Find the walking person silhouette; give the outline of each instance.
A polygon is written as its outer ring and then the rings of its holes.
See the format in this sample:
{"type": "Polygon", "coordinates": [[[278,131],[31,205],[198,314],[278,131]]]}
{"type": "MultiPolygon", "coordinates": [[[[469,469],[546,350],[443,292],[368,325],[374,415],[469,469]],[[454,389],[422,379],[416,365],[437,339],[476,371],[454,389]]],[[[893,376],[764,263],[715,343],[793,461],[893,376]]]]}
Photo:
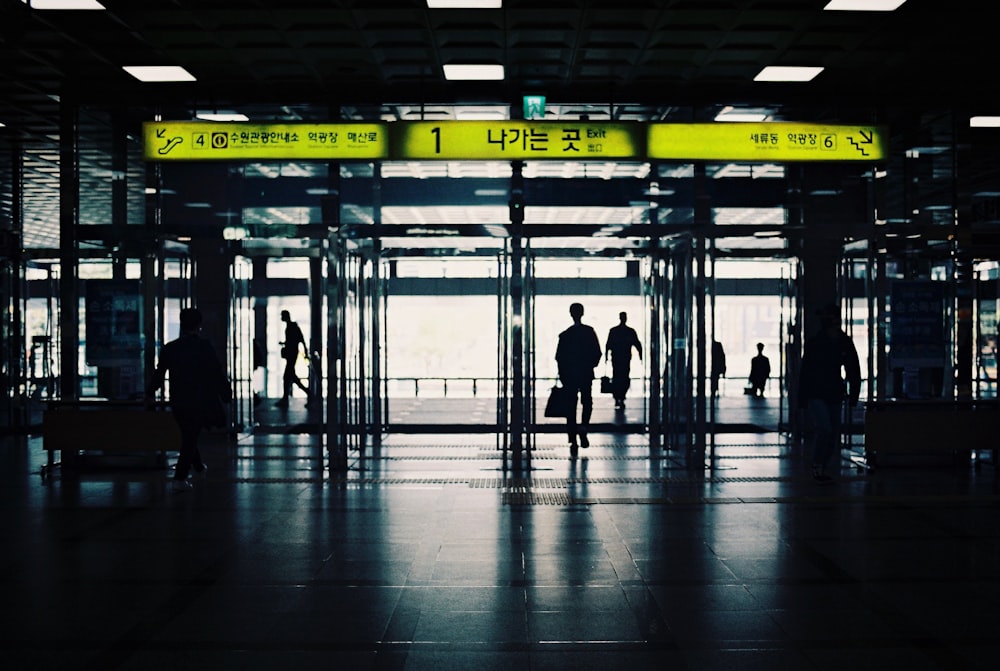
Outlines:
{"type": "Polygon", "coordinates": [[[616,409],[625,409],[625,398],[630,385],[630,367],[632,348],[636,349],[640,360],[642,360],[642,345],[635,330],[627,325],[627,312],[619,312],[620,323],[610,329],[605,346],[605,361],[610,358],[612,365],[612,392],[616,409]]]}
{"type": "Polygon", "coordinates": [[[799,379],[799,406],[806,410],[812,423],[812,472],[814,480],[821,484],[831,484],[834,480],[826,471],[833,457],[838,454],[841,446],[842,415],[845,403],[852,409],[856,406],[860,397],[861,374],[858,354],[851,338],[841,327],[839,305],[832,303],[822,307],[817,313],[821,328],[805,341],[799,379]]]}
{"type": "Polygon", "coordinates": [[[301,329],[295,321],[291,320],[289,310],[282,310],[280,316],[285,325],[284,341],[280,343],[281,347],[280,354],[284,360],[283,383],[283,394],[280,400],[275,403],[275,407],[288,408],[293,386],[296,386],[306,393],[308,400],[311,400],[311,392],[298,376],[295,367],[300,350],[308,357],[309,353],[301,329]]]}
{"type": "Polygon", "coordinates": [[[192,469],[199,474],[205,473],[207,468],[202,459],[198,446],[198,440],[203,427],[224,425],[226,419],[221,403],[229,403],[232,397],[232,390],[223,366],[210,342],[199,336],[203,317],[197,308],[185,308],[180,311],[180,334],[178,338],[167,343],[161,348],[158,363],[146,392],[146,407],[152,407],[156,392],[162,388],[169,372],[169,400],[172,413],[181,433],[181,444],[173,478],[173,490],[177,492],[191,490],[188,474],[192,469]]]}
{"type": "Polygon", "coordinates": [[[589,447],[589,439],[587,433],[593,409],[592,384],[594,377],[594,368],[599,364],[602,354],[601,349],[596,333],[592,327],[581,323],[585,308],[579,303],[572,303],[569,310],[574,323],[560,334],[555,357],[557,362],[559,378],[563,385],[573,393],[573,404],[572,411],[567,417],[567,427],[571,456],[576,456],[578,444],[585,448],[589,447]],[[578,395],[581,405],[581,415],[579,429],[576,420],[576,404],[578,395]]]}

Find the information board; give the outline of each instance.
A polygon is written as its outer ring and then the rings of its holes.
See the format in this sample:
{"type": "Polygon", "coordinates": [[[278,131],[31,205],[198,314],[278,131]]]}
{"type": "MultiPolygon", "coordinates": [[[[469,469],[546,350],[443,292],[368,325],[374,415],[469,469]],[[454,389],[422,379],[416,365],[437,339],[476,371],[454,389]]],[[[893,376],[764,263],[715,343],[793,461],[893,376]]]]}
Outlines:
{"type": "Polygon", "coordinates": [[[86,325],[85,348],[87,364],[93,366],[110,366],[134,364],[141,360],[144,339],[141,331],[142,317],[142,306],[141,287],[139,280],[109,280],[87,280],[85,285],[86,325]]]}
{"type": "Polygon", "coordinates": [[[944,320],[945,308],[944,282],[924,280],[898,280],[892,282],[890,297],[890,322],[889,337],[891,368],[941,367],[945,365],[948,353],[944,320]]]}

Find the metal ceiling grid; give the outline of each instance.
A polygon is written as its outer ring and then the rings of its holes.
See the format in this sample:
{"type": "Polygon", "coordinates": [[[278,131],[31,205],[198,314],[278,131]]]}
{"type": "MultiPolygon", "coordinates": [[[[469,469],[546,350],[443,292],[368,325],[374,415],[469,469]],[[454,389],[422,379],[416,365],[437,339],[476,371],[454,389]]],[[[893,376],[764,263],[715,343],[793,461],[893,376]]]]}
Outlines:
{"type": "MultiPolygon", "coordinates": [[[[965,112],[990,112],[1000,83],[981,74],[995,70],[1000,54],[991,48],[994,32],[979,3],[909,0],[896,12],[823,12],[827,0],[505,0],[501,10],[431,10],[420,0],[102,0],[108,12],[40,12],[17,0],[0,0],[0,123],[0,141],[25,149],[24,215],[40,248],[58,240],[58,168],[61,104],[124,110],[135,123],[157,113],[189,119],[196,110],[237,108],[258,119],[289,120],[456,118],[459,112],[511,114],[523,93],[545,93],[554,118],[687,121],[710,120],[723,105],[768,107],[778,119],[876,121],[890,124],[900,144],[955,147],[954,130],[965,112]],[[508,75],[503,82],[444,82],[441,65],[462,60],[504,64],[508,75]],[[141,84],[120,69],[127,64],[180,64],[198,78],[191,84],[141,84]],[[818,64],[827,69],[806,85],[753,82],[759,68],[775,64],[818,64]]],[[[111,163],[100,144],[80,143],[81,211],[98,221],[106,216],[111,163]]],[[[961,177],[974,193],[1000,193],[997,138],[980,136],[961,177]]],[[[936,193],[909,204],[905,189],[897,189],[885,203],[904,220],[940,220],[936,193]]],[[[949,169],[934,169],[919,177],[944,199],[954,191],[949,169]]],[[[81,138],[107,131],[107,119],[81,119],[81,138]]],[[[143,197],[137,190],[129,205],[130,217],[141,216],[143,197]]],[[[143,166],[127,166],[129,184],[143,183],[143,166]]]]}

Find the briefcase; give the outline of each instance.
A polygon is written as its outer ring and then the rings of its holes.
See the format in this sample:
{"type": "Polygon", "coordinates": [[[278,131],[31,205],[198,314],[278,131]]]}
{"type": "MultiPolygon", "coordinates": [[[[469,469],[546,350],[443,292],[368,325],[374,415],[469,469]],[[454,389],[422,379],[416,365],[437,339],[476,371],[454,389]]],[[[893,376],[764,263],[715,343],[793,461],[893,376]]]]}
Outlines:
{"type": "Polygon", "coordinates": [[[576,396],[575,392],[561,386],[554,386],[551,390],[545,407],[544,414],[545,417],[566,418],[575,413],[575,408],[576,396]]]}
{"type": "Polygon", "coordinates": [[[606,394],[610,394],[614,393],[613,384],[611,378],[608,376],[602,376],[600,380],[600,392],[606,394]]]}

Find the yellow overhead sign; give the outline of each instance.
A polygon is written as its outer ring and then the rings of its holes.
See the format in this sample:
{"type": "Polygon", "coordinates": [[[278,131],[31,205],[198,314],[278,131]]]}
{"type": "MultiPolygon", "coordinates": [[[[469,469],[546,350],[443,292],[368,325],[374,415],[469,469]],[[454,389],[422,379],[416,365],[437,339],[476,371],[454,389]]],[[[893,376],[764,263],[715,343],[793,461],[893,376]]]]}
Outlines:
{"type": "Polygon", "coordinates": [[[874,126],[831,125],[787,122],[717,123],[651,124],[648,128],[647,157],[653,159],[695,161],[699,160],[787,162],[796,161],[879,161],[886,157],[887,136],[883,128],[874,126]]]}
{"type": "Polygon", "coordinates": [[[636,160],[792,162],[797,161],[881,161],[887,156],[887,133],[884,127],[783,122],[733,123],[661,123],[566,121],[446,121],[381,123],[274,123],[165,121],[144,123],[144,159],[153,161],[360,160],[636,160]]]}
{"type": "Polygon", "coordinates": [[[632,123],[498,121],[478,121],[398,122],[390,125],[393,158],[403,160],[531,160],[548,159],[571,160],[639,160],[644,154],[645,130],[643,126],[632,123]]]}
{"type": "Polygon", "coordinates": [[[381,159],[389,157],[386,125],[378,123],[327,124],[323,123],[268,124],[163,121],[144,123],[144,158],[149,161],[270,160],[334,160],[381,159]]]}

